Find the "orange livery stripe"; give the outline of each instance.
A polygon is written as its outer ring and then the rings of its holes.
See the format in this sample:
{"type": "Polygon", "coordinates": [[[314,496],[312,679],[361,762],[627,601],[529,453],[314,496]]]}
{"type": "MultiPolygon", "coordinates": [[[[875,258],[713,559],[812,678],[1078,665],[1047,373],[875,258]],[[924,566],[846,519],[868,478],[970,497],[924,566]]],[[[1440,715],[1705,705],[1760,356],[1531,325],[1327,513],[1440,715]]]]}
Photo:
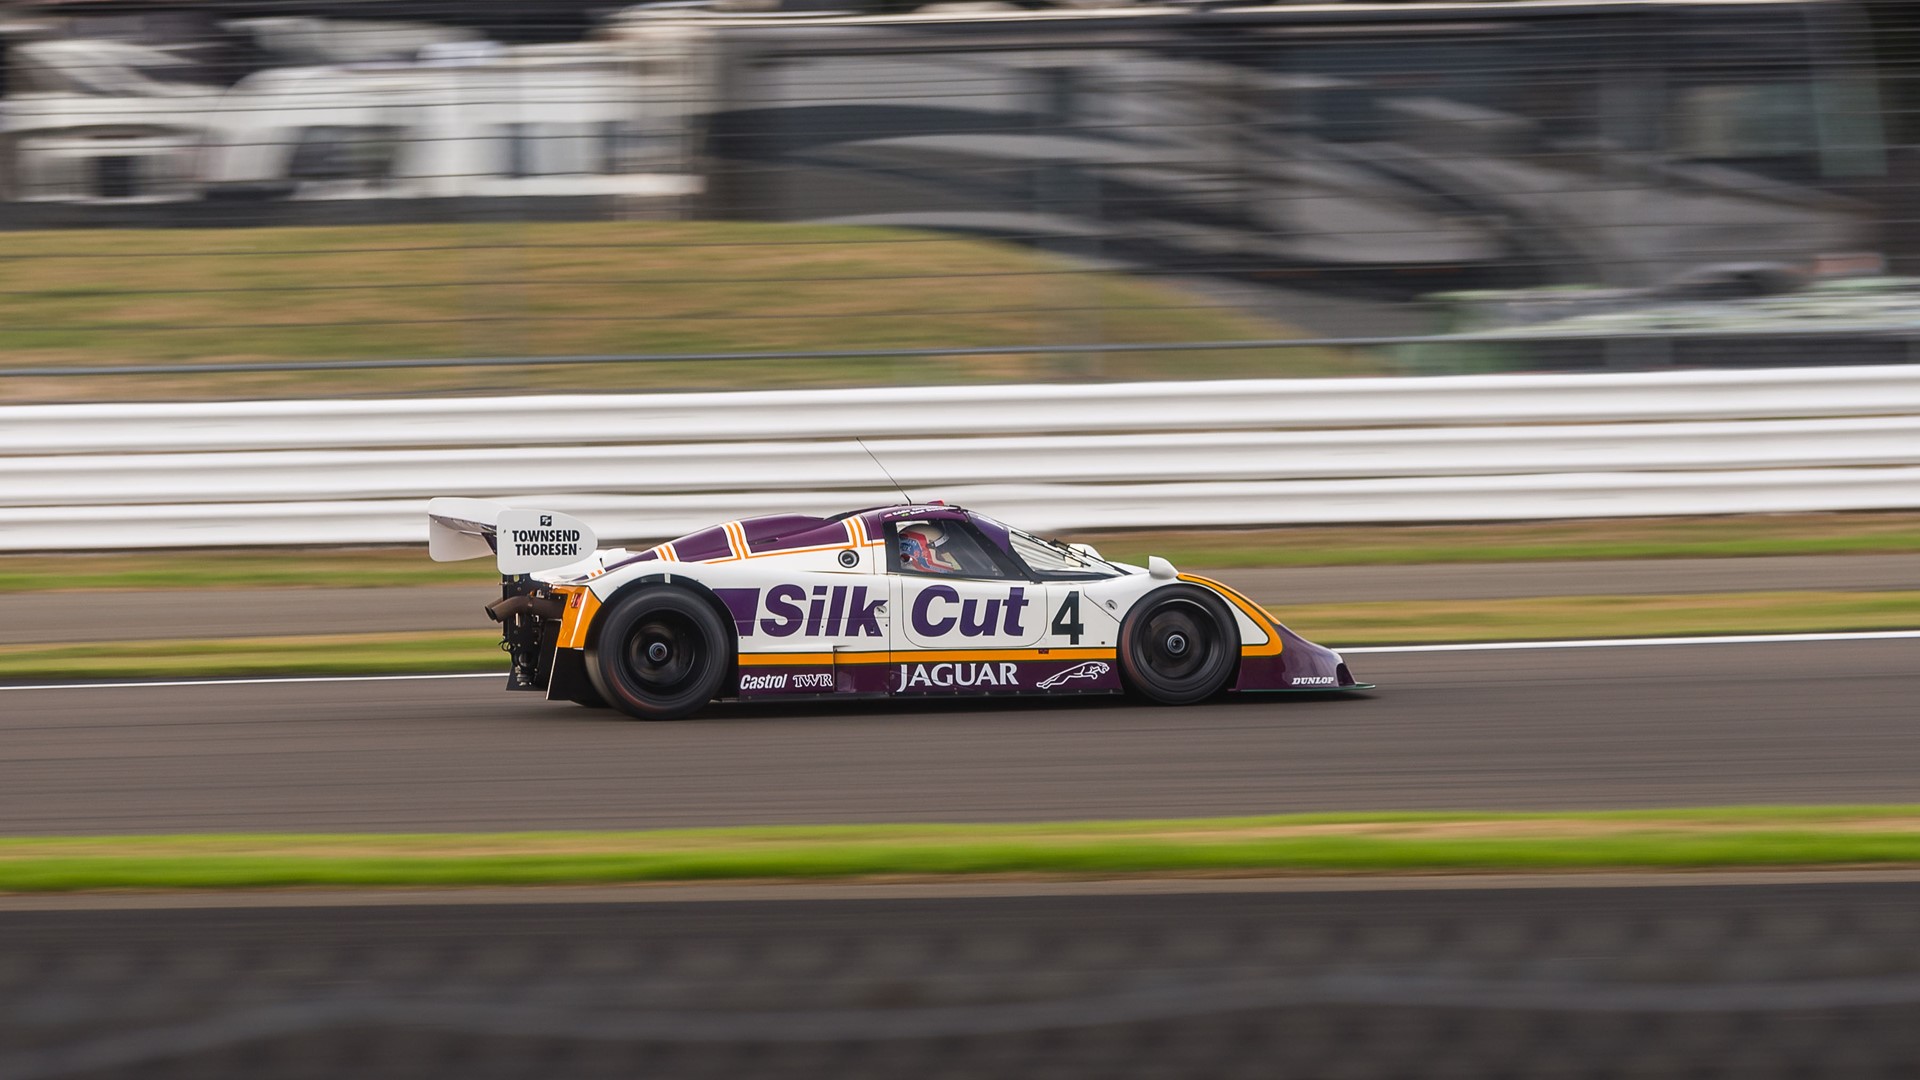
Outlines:
{"type": "Polygon", "coordinates": [[[1279,655],[1282,651],[1283,644],[1278,628],[1278,621],[1255,602],[1222,583],[1201,576],[1182,573],[1178,579],[1208,588],[1218,593],[1238,608],[1252,621],[1267,633],[1268,641],[1260,645],[1242,645],[1242,657],[1259,657],[1279,655]]]}
{"type": "Polygon", "coordinates": [[[580,649],[585,647],[588,629],[600,603],[590,589],[582,586],[555,587],[554,592],[567,598],[556,646],[563,649],[580,649]]]}

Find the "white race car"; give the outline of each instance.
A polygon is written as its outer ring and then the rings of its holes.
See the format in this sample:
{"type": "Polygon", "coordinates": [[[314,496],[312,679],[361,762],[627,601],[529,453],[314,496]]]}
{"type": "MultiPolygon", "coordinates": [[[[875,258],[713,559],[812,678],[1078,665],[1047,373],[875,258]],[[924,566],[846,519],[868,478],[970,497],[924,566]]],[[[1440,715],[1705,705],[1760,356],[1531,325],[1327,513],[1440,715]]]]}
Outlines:
{"type": "Polygon", "coordinates": [[[974,695],[1063,695],[1130,691],[1155,702],[1186,705],[1229,692],[1361,690],[1338,653],[1303,640],[1238,591],[1153,558],[1145,568],[1106,560],[1090,547],[1042,539],[974,512],[936,502],[865,509],[825,518],[784,515],[730,521],[645,550],[598,549],[592,529],[564,513],[463,498],[440,498],[430,503],[430,553],[436,561],[495,556],[503,578],[503,597],[487,609],[500,624],[511,663],[508,687],[654,719],[685,718],[718,698],[784,699],[974,695]]]}

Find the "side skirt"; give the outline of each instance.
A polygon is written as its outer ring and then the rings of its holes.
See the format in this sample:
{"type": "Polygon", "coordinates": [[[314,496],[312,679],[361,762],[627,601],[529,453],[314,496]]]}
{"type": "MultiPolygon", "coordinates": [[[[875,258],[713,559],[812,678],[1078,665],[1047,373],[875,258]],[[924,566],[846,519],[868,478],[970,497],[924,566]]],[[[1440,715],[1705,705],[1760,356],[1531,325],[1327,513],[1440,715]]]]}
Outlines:
{"type": "Polygon", "coordinates": [[[1358,683],[1346,685],[1235,689],[1228,692],[1238,695],[1299,694],[1306,695],[1328,695],[1377,689],[1377,684],[1365,684],[1358,683]]]}

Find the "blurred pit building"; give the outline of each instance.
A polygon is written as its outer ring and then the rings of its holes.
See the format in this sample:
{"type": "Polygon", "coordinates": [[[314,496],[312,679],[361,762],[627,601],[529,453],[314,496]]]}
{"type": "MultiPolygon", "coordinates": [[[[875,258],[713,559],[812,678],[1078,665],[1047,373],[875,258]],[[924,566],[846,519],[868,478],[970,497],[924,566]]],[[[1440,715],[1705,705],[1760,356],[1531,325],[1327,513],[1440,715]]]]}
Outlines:
{"type": "Polygon", "coordinates": [[[1904,268],[1914,255],[1911,168],[1904,145],[1904,32],[1897,7],[1840,0],[1652,0],[1075,6],[678,2],[615,8],[569,0],[508,5],[401,0],[23,1],[6,12],[0,162],[0,227],[282,225],[662,217],[878,224],[960,231],[1022,242],[1098,262],[1396,299],[1453,291],[1577,286],[1735,296],[1777,291],[1816,277],[1904,268]]]}

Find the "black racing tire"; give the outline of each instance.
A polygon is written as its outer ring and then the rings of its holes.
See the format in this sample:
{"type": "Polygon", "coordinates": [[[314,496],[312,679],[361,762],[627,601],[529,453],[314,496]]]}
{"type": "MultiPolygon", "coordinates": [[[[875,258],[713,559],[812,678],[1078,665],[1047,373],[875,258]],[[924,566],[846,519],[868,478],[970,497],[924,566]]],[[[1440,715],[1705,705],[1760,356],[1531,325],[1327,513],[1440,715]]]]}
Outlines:
{"type": "Polygon", "coordinates": [[[704,598],[685,589],[666,585],[647,585],[619,599],[601,619],[587,649],[586,670],[592,686],[607,704],[639,720],[683,720],[711,702],[719,693],[733,663],[737,644],[731,629],[704,598]]]}
{"type": "Polygon", "coordinates": [[[1227,604],[1213,591],[1192,585],[1172,585],[1151,592],[1135,605],[1122,624],[1118,657],[1123,681],[1132,692],[1162,705],[1188,705],[1221,695],[1238,669],[1240,645],[1237,625],[1227,604]]]}

